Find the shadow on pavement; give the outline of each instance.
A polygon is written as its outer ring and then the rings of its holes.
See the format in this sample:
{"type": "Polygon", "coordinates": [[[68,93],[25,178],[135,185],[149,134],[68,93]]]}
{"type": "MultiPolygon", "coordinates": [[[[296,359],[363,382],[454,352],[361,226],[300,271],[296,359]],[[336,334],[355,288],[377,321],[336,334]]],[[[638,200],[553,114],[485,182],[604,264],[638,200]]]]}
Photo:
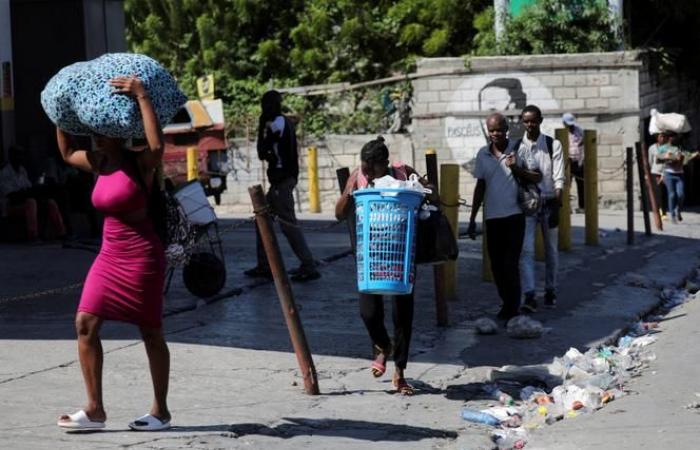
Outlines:
{"type": "Polygon", "coordinates": [[[290,423],[283,423],[272,427],[265,425],[252,423],[244,424],[234,424],[229,426],[227,431],[233,433],[238,437],[249,435],[262,435],[286,439],[293,438],[297,436],[316,436],[345,437],[359,440],[376,441],[419,441],[423,439],[454,439],[458,436],[457,432],[430,428],[388,423],[338,419],[324,419],[292,418],[286,417],[282,419],[290,423]]]}
{"type": "MultiPolygon", "coordinates": [[[[464,342],[464,350],[458,359],[446,352],[438,352],[446,330],[436,327],[432,267],[421,265],[418,276],[411,362],[416,355],[422,363],[462,363],[468,366],[528,365],[548,362],[571,347],[585,348],[591,342],[609,335],[620,324],[601,318],[601,311],[596,311],[595,301],[599,291],[625,273],[637,269],[660,253],[697,244],[697,240],[666,235],[637,236],[637,246],[626,247],[624,231],[609,231],[598,247],[583,246],[583,228],[574,228],[574,251],[561,254],[562,267],[558,306],[555,310],[541,310],[534,317],[546,326],[556,320],[569,319],[580,325],[577,329],[557,329],[537,340],[520,341],[507,338],[503,326],[495,336],[475,336],[472,342],[464,342]],[[581,305],[587,305],[587,314],[572,311],[581,305]]],[[[199,301],[186,291],[177,276],[166,300],[166,330],[168,342],[284,352],[293,352],[273,283],[253,283],[242,275],[243,270],[255,264],[255,239],[253,225],[245,225],[223,234],[228,273],[226,291],[244,285],[242,293],[211,303],[199,301]]],[[[339,356],[365,359],[370,357],[370,342],[359,314],[353,257],[347,256],[321,266],[322,279],[313,282],[291,285],[313,356],[339,356]]],[[[0,339],[75,339],[73,318],[79,295],[78,290],[69,293],[0,305],[0,339]]],[[[481,241],[460,240],[457,301],[449,303],[451,323],[467,336],[472,336],[469,321],[484,316],[494,316],[500,305],[495,286],[481,281],[481,241]]],[[[317,259],[327,259],[348,249],[349,243],[347,231],[342,225],[331,229],[309,233],[308,239],[317,259]]],[[[137,329],[129,325],[106,323],[103,334],[105,339],[138,339],[137,329]]],[[[70,281],[57,275],[57,284],[82,280],[94,254],[71,249],[89,259],[75,264],[70,281]]],[[[47,255],[42,263],[50,267],[73,264],[47,255]]],[[[283,238],[280,241],[287,263],[296,261],[283,238]]],[[[472,389],[455,387],[445,395],[463,397],[472,389]]],[[[391,336],[391,307],[387,301],[385,322],[391,336]]],[[[38,275],[28,274],[19,282],[31,284],[38,275]]],[[[429,386],[415,386],[427,393],[439,393],[429,386]]],[[[11,265],[4,261],[0,265],[0,274],[11,265]]],[[[233,228],[223,220],[222,229],[233,228]]],[[[294,427],[309,427],[305,422],[294,427]]]]}

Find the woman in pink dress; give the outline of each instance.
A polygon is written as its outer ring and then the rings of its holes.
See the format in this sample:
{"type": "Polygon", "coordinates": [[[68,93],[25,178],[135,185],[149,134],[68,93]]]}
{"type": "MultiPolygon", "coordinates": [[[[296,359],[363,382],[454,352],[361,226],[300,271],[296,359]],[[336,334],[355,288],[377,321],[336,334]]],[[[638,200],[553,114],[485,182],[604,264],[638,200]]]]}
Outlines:
{"type": "Polygon", "coordinates": [[[168,390],[170,355],[162,330],[162,314],[165,261],[163,248],[148,212],[148,193],[153,187],[155,169],[162,159],[163,143],[161,128],[148,94],[141,81],[135,77],[118,77],[109,81],[117,94],[128,95],[138,104],[148,145],[145,150],[137,153],[126,148],[124,139],[95,136],[96,151],[92,152],[76,148],[70,135],[57,128],[57,141],[63,159],[70,165],[98,175],[92,195],[92,201],[95,207],[105,215],[102,247],[86,278],[75,321],[78,338],[79,358],[89,401],[83,410],[59,418],[58,425],[63,428],[76,429],[104,429],[106,417],[102,396],[102,378],[103,352],[99,333],[103,320],[117,320],[134,324],[139,327],[147,352],[155,397],[150,412],[128,424],[132,429],[150,431],[169,428],[171,418],[166,399],[168,390]]]}

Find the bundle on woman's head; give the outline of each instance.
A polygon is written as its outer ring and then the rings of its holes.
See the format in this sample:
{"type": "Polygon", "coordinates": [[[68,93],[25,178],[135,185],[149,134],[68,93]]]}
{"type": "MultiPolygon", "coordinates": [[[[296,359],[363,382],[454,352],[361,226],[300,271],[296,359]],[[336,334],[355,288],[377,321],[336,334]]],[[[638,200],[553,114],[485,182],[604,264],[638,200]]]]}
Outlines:
{"type": "Polygon", "coordinates": [[[361,152],[361,160],[367,162],[376,162],[385,161],[389,159],[389,152],[384,139],[382,136],[378,136],[377,138],[367,143],[362,147],[361,152]]]}

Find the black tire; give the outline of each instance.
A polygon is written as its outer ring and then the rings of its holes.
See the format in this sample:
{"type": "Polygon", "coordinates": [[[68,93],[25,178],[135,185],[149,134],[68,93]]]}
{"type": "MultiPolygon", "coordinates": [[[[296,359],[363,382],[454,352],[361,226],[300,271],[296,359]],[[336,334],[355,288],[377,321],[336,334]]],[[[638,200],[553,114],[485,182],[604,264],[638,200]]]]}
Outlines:
{"type": "Polygon", "coordinates": [[[210,297],[219,293],[225,285],[226,279],[226,271],[224,263],[214,254],[206,252],[192,254],[189,262],[183,267],[183,281],[187,290],[197,297],[204,298],[210,297]]]}

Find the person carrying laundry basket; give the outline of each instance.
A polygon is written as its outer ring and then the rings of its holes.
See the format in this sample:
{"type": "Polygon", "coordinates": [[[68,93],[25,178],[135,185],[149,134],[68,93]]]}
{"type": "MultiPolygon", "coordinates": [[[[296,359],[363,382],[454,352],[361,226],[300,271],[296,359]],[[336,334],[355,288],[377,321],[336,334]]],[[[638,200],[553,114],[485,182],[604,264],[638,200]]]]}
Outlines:
{"type": "MultiPolygon", "coordinates": [[[[393,345],[384,323],[384,314],[383,295],[363,293],[359,293],[360,313],[373,344],[374,357],[370,369],[373,376],[377,379],[385,374],[388,359],[393,356],[395,365],[395,370],[392,381],[397,393],[408,395],[414,394],[414,388],[405,380],[405,370],[407,366],[412,329],[414,310],[414,292],[393,296],[392,300],[394,331],[393,345]]],[[[342,194],[336,204],[336,218],[343,221],[350,213],[355,214],[353,193],[358,190],[373,186],[375,180],[388,175],[398,180],[408,180],[416,171],[411,167],[402,163],[389,163],[389,151],[385,143],[384,138],[380,136],[364,145],[361,150],[361,166],[353,171],[342,194]]],[[[433,187],[431,201],[438,205],[439,199],[433,187]]],[[[420,178],[420,182],[427,188],[432,188],[425,179],[420,178]]]]}

